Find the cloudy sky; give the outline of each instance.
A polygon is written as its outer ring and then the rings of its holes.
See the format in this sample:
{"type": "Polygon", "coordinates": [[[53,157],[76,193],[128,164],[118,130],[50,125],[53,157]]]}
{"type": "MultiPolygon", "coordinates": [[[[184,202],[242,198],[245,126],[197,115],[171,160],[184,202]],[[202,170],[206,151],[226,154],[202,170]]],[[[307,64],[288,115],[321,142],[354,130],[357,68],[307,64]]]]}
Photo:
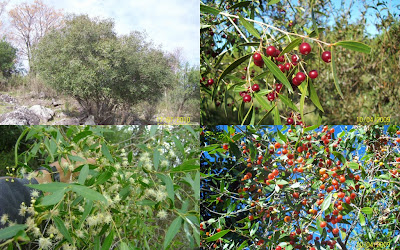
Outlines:
{"type": "MultiPolygon", "coordinates": [[[[199,24],[199,4],[198,0],[118,0],[69,0],[65,1],[57,0],[41,0],[45,3],[59,9],[63,9],[65,12],[79,14],[85,13],[92,17],[98,16],[106,18],[113,18],[116,24],[116,32],[119,34],[127,34],[134,30],[141,31],[146,31],[148,38],[152,40],[156,45],[161,45],[162,49],[171,52],[178,48],[182,49],[183,59],[194,65],[199,65],[199,49],[200,45],[199,24]]],[[[23,2],[33,3],[35,0],[11,0],[8,6],[8,10],[16,4],[23,2]]]]}

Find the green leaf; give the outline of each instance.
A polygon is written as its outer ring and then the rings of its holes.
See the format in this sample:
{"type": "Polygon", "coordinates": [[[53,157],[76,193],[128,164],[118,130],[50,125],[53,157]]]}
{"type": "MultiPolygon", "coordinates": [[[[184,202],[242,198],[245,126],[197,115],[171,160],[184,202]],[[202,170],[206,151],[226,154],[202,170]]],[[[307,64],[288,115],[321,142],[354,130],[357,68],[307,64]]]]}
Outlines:
{"type": "Polygon", "coordinates": [[[293,92],[292,86],[291,85],[286,77],[281,71],[275,63],[273,62],[267,57],[263,55],[262,56],[262,57],[266,65],[272,73],[279,81],[280,82],[287,87],[290,93],[293,92]]]}
{"type": "Polygon", "coordinates": [[[79,184],[84,185],[84,183],[87,178],[89,171],[89,167],[86,163],[82,169],[79,175],[78,182],[79,184]]]}
{"type": "Polygon", "coordinates": [[[130,249],[127,244],[128,243],[122,242],[120,245],[120,250],[130,250],[130,249]]]}
{"type": "Polygon", "coordinates": [[[307,36],[311,38],[314,37],[319,36],[317,35],[325,30],[325,28],[318,28],[318,30],[315,30],[311,32],[311,33],[307,36]]]}
{"type": "Polygon", "coordinates": [[[262,107],[263,109],[268,110],[268,111],[272,109],[271,105],[258,93],[254,92],[254,96],[257,101],[262,107]]]}
{"type": "Polygon", "coordinates": [[[109,171],[106,171],[99,175],[95,183],[93,184],[100,185],[104,183],[110,179],[112,175],[113,174],[109,171]]]}
{"type": "Polygon", "coordinates": [[[234,92],[238,92],[247,91],[248,89],[246,87],[238,85],[237,85],[235,86],[234,86],[233,90],[234,92]]]}
{"type": "Polygon", "coordinates": [[[252,56],[252,54],[248,54],[236,60],[229,65],[223,72],[218,79],[218,80],[216,84],[217,86],[221,80],[234,69],[244,62],[245,61],[252,56]]]}
{"type": "Polygon", "coordinates": [[[257,47],[261,44],[258,42],[251,42],[247,43],[243,43],[237,45],[239,46],[257,46],[257,47]]]}
{"type": "Polygon", "coordinates": [[[170,176],[166,174],[157,174],[158,177],[165,183],[168,195],[168,196],[172,201],[174,204],[174,191],[173,182],[170,176]]]}
{"type": "Polygon", "coordinates": [[[364,215],[360,212],[359,211],[359,216],[360,224],[361,226],[365,226],[366,222],[365,224],[365,219],[364,215]]]}
{"type": "Polygon", "coordinates": [[[158,125],[151,125],[150,132],[150,137],[153,137],[155,134],[158,128],[158,125]]]}
{"type": "Polygon", "coordinates": [[[170,172],[188,172],[201,169],[200,168],[200,166],[198,162],[198,159],[189,159],[180,165],[170,170],[170,172]]]}
{"type": "Polygon", "coordinates": [[[72,161],[77,162],[86,162],[84,161],[86,160],[81,157],[74,155],[70,155],[66,156],[72,161]]]}
{"type": "Polygon", "coordinates": [[[246,29],[247,31],[257,38],[260,39],[261,37],[258,31],[254,28],[252,24],[251,24],[246,20],[239,14],[238,13],[239,19],[242,24],[246,29]]]}
{"type": "Polygon", "coordinates": [[[258,222],[253,224],[253,225],[250,230],[250,237],[254,235],[259,228],[260,221],[258,222]]]}
{"type": "Polygon", "coordinates": [[[295,106],[289,98],[279,93],[278,96],[280,99],[281,100],[289,107],[293,110],[296,110],[294,111],[299,112],[298,108],[295,106]]]}
{"type": "Polygon", "coordinates": [[[321,206],[321,211],[324,211],[328,209],[332,202],[332,194],[331,192],[328,196],[323,202],[321,206]]]}
{"type": "Polygon", "coordinates": [[[202,148],[202,151],[207,152],[211,151],[221,146],[220,144],[213,144],[202,148]]]}
{"type": "Polygon", "coordinates": [[[240,2],[230,7],[231,10],[241,7],[246,7],[251,3],[253,2],[251,1],[242,1],[244,2],[240,2]]]}
{"type": "Polygon", "coordinates": [[[148,206],[155,206],[153,205],[157,204],[157,202],[149,200],[143,200],[136,202],[137,205],[148,206]]]}
{"type": "Polygon", "coordinates": [[[81,132],[74,136],[73,141],[76,143],[83,138],[88,136],[92,134],[93,134],[93,132],[88,130],[89,131],[85,131],[81,132]]]}
{"type": "Polygon", "coordinates": [[[90,213],[92,209],[93,205],[93,201],[89,200],[88,201],[87,199],[86,204],[84,208],[84,211],[81,218],[80,217],[79,228],[80,228],[83,223],[86,219],[90,213]]]}
{"type": "Polygon", "coordinates": [[[219,14],[221,11],[215,8],[207,6],[208,5],[200,4],[200,10],[201,12],[215,15],[215,16],[219,14]]]}
{"type": "Polygon", "coordinates": [[[274,125],[281,125],[281,121],[278,108],[275,108],[274,111],[274,125]]]}
{"type": "Polygon", "coordinates": [[[362,212],[366,214],[372,214],[373,213],[373,209],[370,207],[364,207],[361,209],[361,213],[362,212]]]}
{"type": "Polygon", "coordinates": [[[281,56],[291,51],[296,47],[302,42],[302,38],[298,38],[294,40],[289,44],[287,45],[285,49],[281,52],[279,56],[281,56]]]}
{"type": "Polygon", "coordinates": [[[319,127],[318,123],[317,125],[313,125],[309,127],[304,128],[304,132],[306,132],[314,130],[318,128],[319,127]]]}
{"type": "Polygon", "coordinates": [[[109,250],[113,242],[114,234],[114,230],[111,230],[111,231],[104,241],[101,249],[104,250],[109,250]]]}
{"type": "Polygon", "coordinates": [[[160,153],[156,148],[153,153],[153,162],[155,170],[157,171],[158,169],[159,164],[160,160],[160,153]]]}
{"type": "Polygon", "coordinates": [[[324,111],[321,104],[320,103],[319,98],[313,85],[311,81],[309,83],[310,98],[316,107],[323,112],[324,112],[324,111]]]}
{"type": "Polygon", "coordinates": [[[340,42],[336,42],[334,45],[340,46],[351,50],[368,54],[372,53],[371,52],[371,47],[370,47],[367,45],[360,42],[350,41],[339,41],[340,42]]]}
{"type": "Polygon", "coordinates": [[[281,1],[279,0],[270,0],[267,5],[270,5],[275,4],[281,1]]]}
{"type": "Polygon", "coordinates": [[[345,158],[344,157],[341,153],[334,151],[333,150],[332,154],[343,163],[346,162],[345,158]]]}
{"type": "Polygon", "coordinates": [[[206,241],[209,242],[215,241],[219,239],[225,235],[229,232],[231,231],[229,230],[224,230],[222,231],[221,231],[211,236],[212,237],[205,238],[206,241]]]}
{"type": "Polygon", "coordinates": [[[200,199],[200,172],[199,170],[196,174],[194,181],[194,183],[192,187],[194,192],[195,199],[198,200],[200,199]]]}
{"type": "Polygon", "coordinates": [[[70,185],[66,183],[53,182],[55,183],[39,184],[33,184],[25,185],[34,189],[40,190],[46,192],[54,192],[65,189],[66,188],[70,185]]]}
{"type": "MultiPolygon", "coordinates": [[[[261,79],[265,77],[266,77],[269,72],[267,71],[264,72],[258,75],[253,78],[253,81],[261,79]]],[[[258,92],[259,94],[262,90],[259,92],[258,92]]],[[[269,89],[268,94],[270,91],[269,89]]]]}
{"type": "Polygon", "coordinates": [[[334,80],[334,83],[337,90],[342,99],[344,99],[343,95],[340,88],[338,80],[336,67],[335,62],[335,58],[333,50],[333,45],[331,48],[331,64],[332,72],[334,80]]]}
{"type": "Polygon", "coordinates": [[[350,167],[350,168],[355,170],[359,170],[359,164],[355,162],[348,162],[348,167],[350,167]]]}
{"type": "Polygon", "coordinates": [[[247,113],[242,121],[241,125],[243,125],[247,119],[248,115],[249,115],[253,108],[254,103],[251,103],[251,105],[247,113]]]}
{"type": "Polygon", "coordinates": [[[27,228],[27,225],[23,224],[18,224],[16,225],[10,226],[3,229],[0,229],[0,240],[5,240],[14,237],[18,232],[27,228]]]}
{"type": "Polygon", "coordinates": [[[287,137],[284,135],[282,133],[279,128],[278,130],[277,128],[277,132],[280,139],[286,143],[287,143],[287,137]]]}
{"type": "Polygon", "coordinates": [[[53,220],[57,228],[60,232],[68,241],[68,242],[72,243],[72,239],[67,228],[65,227],[64,223],[59,217],[55,216],[54,218],[53,216],[53,220]]]}
{"type": "Polygon", "coordinates": [[[71,190],[75,192],[79,195],[80,195],[89,200],[96,201],[100,201],[106,204],[107,204],[107,200],[106,199],[103,195],[96,191],[85,186],[75,185],[71,185],[71,190]]]}
{"type": "Polygon", "coordinates": [[[101,150],[103,154],[110,162],[111,163],[115,162],[114,161],[113,157],[112,157],[108,148],[106,144],[104,142],[101,147],[101,150]]]}
{"type": "Polygon", "coordinates": [[[181,152],[183,156],[185,155],[185,151],[183,146],[180,140],[175,137],[176,136],[171,137],[173,138],[175,145],[180,152],[181,152]]]}
{"type": "Polygon", "coordinates": [[[63,198],[65,193],[65,189],[61,189],[54,192],[53,194],[44,196],[44,197],[41,202],[41,205],[45,206],[49,206],[54,205],[61,201],[63,198]]]}
{"type": "Polygon", "coordinates": [[[183,220],[179,215],[171,224],[169,227],[165,237],[163,247],[164,245],[164,249],[166,249],[175,236],[179,231],[183,220]]]}

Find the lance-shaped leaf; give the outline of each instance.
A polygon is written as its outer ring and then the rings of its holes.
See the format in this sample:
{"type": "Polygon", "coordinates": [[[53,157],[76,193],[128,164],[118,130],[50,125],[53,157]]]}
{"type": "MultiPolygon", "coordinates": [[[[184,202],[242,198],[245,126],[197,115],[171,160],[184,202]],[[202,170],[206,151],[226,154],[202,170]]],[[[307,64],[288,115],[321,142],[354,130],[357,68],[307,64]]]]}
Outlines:
{"type": "Polygon", "coordinates": [[[336,42],[334,45],[340,46],[351,50],[368,54],[370,54],[372,48],[367,45],[360,42],[350,41],[339,41],[341,42],[336,42]]]}
{"type": "Polygon", "coordinates": [[[281,100],[289,107],[297,112],[299,112],[298,108],[295,106],[289,98],[283,95],[279,94],[278,95],[280,100],[281,100]]]}
{"type": "Polygon", "coordinates": [[[248,54],[236,60],[227,67],[223,72],[219,78],[217,82],[217,86],[219,83],[223,78],[224,77],[234,69],[240,65],[242,63],[252,56],[252,54],[248,54]]]}
{"type": "Polygon", "coordinates": [[[270,5],[275,4],[281,1],[279,0],[270,0],[267,5],[270,5]]]}
{"type": "Polygon", "coordinates": [[[200,11],[204,13],[212,14],[216,16],[217,15],[220,13],[220,10],[217,9],[203,4],[201,4],[200,7],[200,11]]]}
{"type": "Polygon", "coordinates": [[[241,23],[246,29],[248,32],[257,38],[259,38],[260,40],[261,37],[258,31],[254,28],[252,24],[251,24],[246,20],[239,14],[238,13],[239,19],[241,23]]]}
{"type": "Polygon", "coordinates": [[[275,63],[273,62],[267,57],[263,55],[262,56],[262,57],[266,65],[275,77],[284,85],[288,88],[290,93],[294,92],[293,91],[292,87],[285,75],[284,75],[275,63]]]}
{"type": "Polygon", "coordinates": [[[302,40],[301,38],[298,38],[294,40],[288,45],[287,46],[280,54],[279,56],[281,56],[291,51],[300,44],[302,40]]]}
{"type": "Polygon", "coordinates": [[[313,85],[311,81],[309,83],[310,98],[316,107],[322,111],[323,113],[324,111],[321,104],[320,103],[319,98],[313,85]]]}
{"type": "Polygon", "coordinates": [[[335,62],[335,59],[333,49],[333,45],[331,48],[331,65],[334,81],[335,86],[338,92],[342,99],[344,99],[344,98],[339,85],[337,74],[335,62]]]}
{"type": "Polygon", "coordinates": [[[274,125],[281,125],[281,121],[279,111],[277,107],[274,109],[274,125]]]}

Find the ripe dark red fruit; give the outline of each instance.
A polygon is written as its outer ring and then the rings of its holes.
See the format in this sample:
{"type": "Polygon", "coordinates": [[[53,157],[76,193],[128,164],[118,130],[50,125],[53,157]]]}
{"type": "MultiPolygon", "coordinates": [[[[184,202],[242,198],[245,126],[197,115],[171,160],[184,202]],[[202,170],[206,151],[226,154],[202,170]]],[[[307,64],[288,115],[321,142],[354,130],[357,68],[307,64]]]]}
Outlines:
{"type": "Polygon", "coordinates": [[[284,66],[286,71],[290,71],[290,70],[292,66],[290,63],[285,63],[284,66]]]}
{"type": "Polygon", "coordinates": [[[321,57],[323,61],[327,63],[331,62],[331,53],[330,51],[326,51],[322,53],[321,57]]]}
{"type": "Polygon", "coordinates": [[[276,50],[273,56],[274,57],[278,57],[281,52],[280,50],[276,50]]]}
{"type": "Polygon", "coordinates": [[[270,92],[267,96],[268,101],[273,101],[275,98],[275,93],[274,92],[270,92]]]}
{"type": "Polygon", "coordinates": [[[299,198],[299,193],[295,192],[294,194],[293,192],[293,198],[297,198],[295,199],[299,198]]]}
{"type": "Polygon", "coordinates": [[[292,80],[292,83],[296,86],[300,85],[301,83],[300,84],[295,76],[292,80]]]}
{"type": "Polygon", "coordinates": [[[288,125],[292,125],[294,122],[294,120],[290,117],[288,118],[287,119],[287,123],[288,125]]]}
{"type": "Polygon", "coordinates": [[[277,246],[275,250],[282,250],[282,247],[281,246],[277,246]]]}
{"type": "Polygon", "coordinates": [[[297,82],[300,83],[297,85],[299,85],[306,79],[306,75],[302,72],[298,72],[296,75],[297,82]]]}
{"type": "Polygon", "coordinates": [[[254,218],[253,214],[252,216],[251,214],[248,218],[250,218],[248,219],[252,221],[254,218]]]}
{"type": "Polygon", "coordinates": [[[309,77],[312,79],[314,79],[318,77],[318,72],[315,70],[311,70],[309,73],[309,77]]]}
{"type": "Polygon", "coordinates": [[[276,55],[275,54],[276,48],[274,46],[270,46],[268,47],[267,47],[266,51],[267,55],[272,56],[276,55]]]}
{"type": "Polygon", "coordinates": [[[278,94],[281,90],[283,86],[283,84],[279,83],[277,83],[275,89],[275,90],[278,94]]]}
{"type": "Polygon", "coordinates": [[[243,96],[243,100],[245,103],[250,102],[252,98],[251,97],[251,96],[247,94],[243,96]]]}
{"type": "Polygon", "coordinates": [[[258,92],[260,89],[259,85],[258,84],[254,84],[252,87],[252,89],[254,92],[258,92]]]}
{"type": "Polygon", "coordinates": [[[208,83],[209,87],[210,86],[214,83],[214,80],[213,79],[209,79],[207,83],[208,83]]]}
{"type": "Polygon", "coordinates": [[[283,55],[276,58],[278,59],[275,59],[279,62],[284,62],[285,60],[284,56],[283,55]]]}
{"type": "Polygon", "coordinates": [[[254,64],[259,67],[261,68],[262,66],[263,68],[264,62],[263,60],[259,60],[259,61],[254,60],[254,64]]]}
{"type": "Polygon", "coordinates": [[[262,59],[262,57],[260,53],[256,52],[253,54],[253,57],[254,61],[261,61],[262,59]]]}
{"type": "Polygon", "coordinates": [[[292,55],[291,58],[292,62],[297,62],[299,58],[297,55],[292,55]]]}
{"type": "Polygon", "coordinates": [[[279,64],[278,67],[281,71],[281,72],[285,72],[285,68],[283,64],[279,64]]]}
{"type": "Polygon", "coordinates": [[[306,55],[310,53],[311,51],[311,46],[307,43],[302,43],[301,45],[300,43],[299,49],[300,53],[304,55],[306,55]]]}

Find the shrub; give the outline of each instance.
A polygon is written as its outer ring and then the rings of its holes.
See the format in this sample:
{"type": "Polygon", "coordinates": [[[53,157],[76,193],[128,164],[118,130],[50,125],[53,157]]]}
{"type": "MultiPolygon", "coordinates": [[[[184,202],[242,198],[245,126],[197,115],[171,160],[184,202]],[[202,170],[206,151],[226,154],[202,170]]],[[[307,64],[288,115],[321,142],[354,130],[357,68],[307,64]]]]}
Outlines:
{"type": "Polygon", "coordinates": [[[0,71],[2,75],[6,77],[10,77],[16,70],[15,64],[16,60],[16,55],[17,49],[13,47],[10,43],[3,39],[0,43],[0,71]]]}

